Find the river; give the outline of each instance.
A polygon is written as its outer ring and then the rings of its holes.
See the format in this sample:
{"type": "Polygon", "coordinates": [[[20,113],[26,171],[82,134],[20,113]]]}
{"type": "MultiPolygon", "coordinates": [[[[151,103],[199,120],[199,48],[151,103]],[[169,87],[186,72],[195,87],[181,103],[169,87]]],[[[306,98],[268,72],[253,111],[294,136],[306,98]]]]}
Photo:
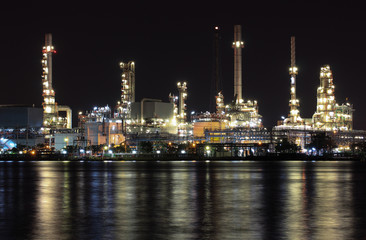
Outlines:
{"type": "Polygon", "coordinates": [[[197,162],[193,161],[93,162],[61,162],[53,161],[27,162],[1,161],[0,166],[0,239],[165,239],[169,240],[188,239],[312,239],[366,239],[366,163],[359,162],[313,161],[280,161],[276,162],[226,161],[197,162]]]}

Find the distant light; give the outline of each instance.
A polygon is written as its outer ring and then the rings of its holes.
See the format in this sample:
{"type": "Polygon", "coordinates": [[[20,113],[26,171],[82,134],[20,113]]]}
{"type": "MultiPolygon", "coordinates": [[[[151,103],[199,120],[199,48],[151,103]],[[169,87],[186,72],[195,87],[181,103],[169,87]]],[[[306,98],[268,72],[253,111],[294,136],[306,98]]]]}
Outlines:
{"type": "Polygon", "coordinates": [[[133,149],[132,154],[136,154],[137,152],[138,151],[134,150],[133,149]]]}

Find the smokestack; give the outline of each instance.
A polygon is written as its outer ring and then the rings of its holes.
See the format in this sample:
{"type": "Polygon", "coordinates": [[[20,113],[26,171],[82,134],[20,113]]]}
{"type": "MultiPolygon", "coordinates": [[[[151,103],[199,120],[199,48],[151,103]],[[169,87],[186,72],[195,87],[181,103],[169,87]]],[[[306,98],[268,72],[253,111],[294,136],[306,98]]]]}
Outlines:
{"type": "Polygon", "coordinates": [[[45,46],[52,46],[52,34],[51,33],[47,33],[46,35],[45,33],[45,46]]]}
{"type": "Polygon", "coordinates": [[[244,46],[244,44],[241,38],[241,25],[235,25],[234,28],[234,40],[233,44],[234,52],[234,96],[236,96],[236,101],[240,101],[241,98],[242,100],[242,49],[244,46]]]}
{"type": "Polygon", "coordinates": [[[50,50],[52,50],[52,35],[51,33],[47,33],[46,35],[45,33],[45,47],[47,55],[48,55],[47,60],[48,76],[47,76],[50,88],[52,88],[53,81],[52,76],[52,52],[54,52],[50,50]]]}
{"type": "Polygon", "coordinates": [[[291,67],[295,67],[295,36],[291,36],[291,67]]]}

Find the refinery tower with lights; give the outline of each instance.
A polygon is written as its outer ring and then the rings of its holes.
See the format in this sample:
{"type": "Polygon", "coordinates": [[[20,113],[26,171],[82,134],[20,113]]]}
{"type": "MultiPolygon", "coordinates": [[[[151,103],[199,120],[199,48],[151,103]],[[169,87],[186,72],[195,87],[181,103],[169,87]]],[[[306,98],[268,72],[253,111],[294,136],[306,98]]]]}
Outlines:
{"type": "Polygon", "coordinates": [[[68,129],[72,128],[72,112],[70,107],[66,106],[58,105],[55,99],[55,92],[53,88],[52,63],[52,59],[53,55],[56,51],[52,43],[52,34],[49,33],[45,35],[45,45],[42,50],[42,78],[43,94],[42,92],[43,100],[43,126],[46,131],[53,129],[68,129]]]}
{"type": "MultiPolygon", "coordinates": [[[[231,105],[226,105],[224,113],[230,118],[230,127],[251,128],[258,128],[262,127],[262,116],[258,114],[258,106],[256,100],[250,100],[244,101],[242,93],[242,48],[244,48],[244,42],[242,41],[241,30],[241,25],[234,25],[234,41],[232,47],[234,50],[234,99],[231,105]]],[[[217,99],[217,108],[222,109],[223,96],[219,93],[216,99],[217,99]]]]}

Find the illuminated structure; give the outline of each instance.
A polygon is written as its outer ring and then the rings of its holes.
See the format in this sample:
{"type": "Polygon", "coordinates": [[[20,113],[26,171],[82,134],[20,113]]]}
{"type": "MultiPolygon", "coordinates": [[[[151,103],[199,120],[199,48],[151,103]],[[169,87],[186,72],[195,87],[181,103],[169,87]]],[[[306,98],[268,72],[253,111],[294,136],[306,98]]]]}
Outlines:
{"type": "Polygon", "coordinates": [[[225,108],[224,101],[224,97],[222,93],[220,92],[219,91],[216,97],[216,110],[217,114],[224,114],[225,108]]]}
{"type": "Polygon", "coordinates": [[[70,107],[66,106],[58,106],[55,100],[55,93],[53,89],[52,80],[52,55],[57,52],[52,44],[52,35],[48,33],[45,36],[45,44],[42,51],[43,55],[42,62],[42,66],[43,74],[42,72],[43,98],[43,125],[46,131],[51,129],[72,128],[72,112],[70,107]],[[66,114],[60,114],[64,112],[66,114]]]}
{"type": "Polygon", "coordinates": [[[79,117],[82,129],[84,129],[85,137],[89,145],[112,145],[110,144],[118,145],[125,141],[125,138],[123,134],[124,125],[121,119],[113,118],[111,110],[108,105],[104,107],[94,107],[92,111],[87,112],[84,114],[80,113],[79,117]]]}
{"type": "Polygon", "coordinates": [[[173,111],[174,115],[173,119],[176,123],[176,120],[178,116],[178,96],[174,96],[176,95],[170,93],[169,95],[169,99],[170,103],[172,103],[174,107],[173,111]]]}
{"type": "Polygon", "coordinates": [[[122,73],[121,78],[122,76],[121,85],[121,100],[119,103],[118,109],[120,114],[122,118],[130,118],[131,110],[131,103],[136,101],[135,100],[135,63],[132,61],[127,62],[129,63],[120,62],[120,68],[122,69],[122,73]]]}
{"type": "Polygon", "coordinates": [[[186,120],[186,105],[185,101],[187,100],[187,84],[186,82],[180,83],[182,82],[178,82],[177,85],[179,93],[178,102],[179,100],[178,109],[178,120],[180,123],[184,123],[186,120]]]}
{"type": "Polygon", "coordinates": [[[290,97],[291,95],[289,104],[290,108],[289,118],[285,119],[284,124],[285,125],[289,125],[296,126],[301,125],[303,124],[303,120],[300,116],[298,108],[299,106],[299,101],[296,97],[296,76],[298,73],[298,69],[295,64],[295,38],[293,35],[291,38],[291,66],[289,69],[289,73],[291,78],[290,97]]]}
{"type": "Polygon", "coordinates": [[[241,38],[241,25],[235,25],[234,28],[234,41],[232,46],[234,50],[234,96],[237,104],[242,98],[242,48],[244,47],[244,43],[241,38]]]}
{"type": "Polygon", "coordinates": [[[243,143],[258,144],[264,140],[260,138],[252,138],[253,133],[257,134],[262,132],[263,127],[261,117],[258,113],[258,105],[256,100],[252,101],[250,100],[244,101],[242,94],[242,48],[244,47],[244,43],[241,38],[241,25],[234,25],[234,41],[232,45],[234,52],[234,99],[231,104],[225,105],[224,102],[224,97],[221,91],[216,92],[216,113],[203,113],[192,116],[193,128],[193,135],[196,140],[220,143],[243,143]]]}
{"type": "Polygon", "coordinates": [[[234,25],[234,40],[233,44],[234,52],[234,99],[233,104],[225,106],[225,111],[231,118],[230,127],[236,127],[255,128],[262,127],[261,115],[258,114],[258,107],[256,99],[253,101],[249,100],[245,102],[242,97],[242,58],[241,49],[245,46],[241,38],[241,25],[234,25]]]}
{"type": "Polygon", "coordinates": [[[221,82],[222,76],[221,66],[220,55],[220,31],[218,26],[214,26],[214,35],[213,50],[214,54],[213,71],[213,76],[211,86],[210,103],[209,108],[210,106],[210,111],[213,112],[215,111],[215,103],[217,99],[216,99],[219,93],[222,93],[223,89],[222,88],[222,80],[221,82]]]}
{"type": "Polygon", "coordinates": [[[353,114],[353,109],[350,103],[339,105],[336,102],[334,92],[335,87],[333,83],[333,79],[332,72],[329,65],[325,65],[321,67],[320,76],[320,85],[317,90],[317,108],[315,113],[313,116],[313,127],[317,129],[330,130],[352,130],[353,114]]]}
{"type": "Polygon", "coordinates": [[[44,108],[43,119],[44,127],[49,128],[56,128],[57,124],[57,105],[55,101],[55,93],[52,86],[52,56],[56,51],[54,50],[54,46],[52,46],[52,34],[45,34],[45,46],[43,46],[42,70],[43,70],[42,76],[43,94],[43,110],[44,108]]]}

